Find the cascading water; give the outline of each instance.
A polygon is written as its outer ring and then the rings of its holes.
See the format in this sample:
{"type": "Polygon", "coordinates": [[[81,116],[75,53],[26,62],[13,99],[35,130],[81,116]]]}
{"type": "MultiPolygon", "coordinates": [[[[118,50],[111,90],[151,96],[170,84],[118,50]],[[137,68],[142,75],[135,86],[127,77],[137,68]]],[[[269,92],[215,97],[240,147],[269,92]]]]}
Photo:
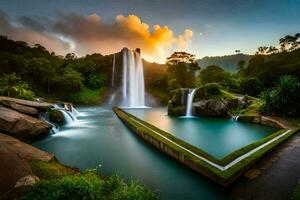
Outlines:
{"type": "Polygon", "coordinates": [[[49,119],[49,115],[48,112],[41,112],[39,115],[39,119],[51,125],[52,129],[51,127],[51,133],[53,133],[53,134],[58,132],[59,130],[59,129],[55,124],[51,123],[49,119]]]}
{"type": "Polygon", "coordinates": [[[193,108],[192,103],[193,105],[193,100],[196,90],[196,88],[192,89],[189,89],[189,92],[187,96],[187,100],[186,113],[185,117],[191,117],[193,116],[192,113],[193,108]]]}
{"type": "Polygon", "coordinates": [[[112,71],[111,84],[112,87],[114,87],[114,80],[115,76],[114,78],[115,74],[115,53],[113,56],[113,60],[112,71]]]}
{"type": "Polygon", "coordinates": [[[123,98],[127,107],[145,107],[145,98],[144,79],[143,66],[140,54],[139,52],[125,48],[122,50],[123,58],[123,73],[122,84],[123,98]]]}
{"type": "Polygon", "coordinates": [[[61,109],[60,111],[63,115],[65,122],[65,124],[71,124],[74,120],[69,113],[71,113],[65,110],[61,109]]]}
{"type": "Polygon", "coordinates": [[[232,116],[232,119],[235,123],[236,121],[237,123],[239,116],[232,116]]]}
{"type": "Polygon", "coordinates": [[[72,113],[75,117],[80,113],[72,106],[71,106],[72,112],[72,113]]]}

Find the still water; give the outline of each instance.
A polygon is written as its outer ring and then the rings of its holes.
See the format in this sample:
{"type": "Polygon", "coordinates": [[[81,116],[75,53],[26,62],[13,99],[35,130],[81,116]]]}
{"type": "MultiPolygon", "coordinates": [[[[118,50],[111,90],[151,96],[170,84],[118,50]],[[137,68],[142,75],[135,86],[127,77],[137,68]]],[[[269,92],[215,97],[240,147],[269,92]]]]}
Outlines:
{"type": "Polygon", "coordinates": [[[259,125],[260,124],[234,122],[233,120],[229,119],[196,117],[192,118],[171,117],[166,114],[167,113],[166,109],[160,108],[153,108],[149,109],[126,109],[126,111],[149,123],[154,125],[165,131],[170,133],[179,138],[197,147],[202,149],[211,155],[219,159],[234,151],[263,138],[276,131],[276,128],[259,125]]]}
{"type": "MultiPolygon", "coordinates": [[[[109,175],[118,174],[127,180],[132,179],[138,180],[153,190],[159,193],[160,197],[167,200],[192,200],[201,199],[205,200],[216,199],[228,199],[228,194],[224,189],[190,170],[176,161],[168,157],[145,143],[132,133],[116,116],[109,107],[83,107],[77,109],[80,113],[77,121],[70,125],[62,127],[61,131],[44,139],[34,143],[35,146],[47,151],[54,153],[60,162],[67,165],[77,167],[83,170],[89,168],[94,168],[101,163],[101,173],[109,175]]],[[[211,137],[210,143],[218,147],[218,142],[212,140],[218,136],[211,137]]],[[[212,122],[214,130],[218,126],[219,122],[212,122]]],[[[170,121],[169,128],[176,121],[170,121]]],[[[205,119],[204,123],[209,123],[209,119],[205,119]]],[[[193,134],[190,139],[197,138],[193,134]]],[[[148,109],[149,115],[154,115],[148,109]]],[[[182,134],[188,134],[188,132],[179,132],[182,134]]],[[[224,129],[231,129],[225,125],[224,129]]],[[[160,109],[153,112],[162,112],[160,109]]],[[[185,119],[178,119],[179,122],[185,119]]],[[[160,115],[163,113],[155,113],[160,115]]],[[[213,130],[212,133],[217,133],[213,130]]]]}

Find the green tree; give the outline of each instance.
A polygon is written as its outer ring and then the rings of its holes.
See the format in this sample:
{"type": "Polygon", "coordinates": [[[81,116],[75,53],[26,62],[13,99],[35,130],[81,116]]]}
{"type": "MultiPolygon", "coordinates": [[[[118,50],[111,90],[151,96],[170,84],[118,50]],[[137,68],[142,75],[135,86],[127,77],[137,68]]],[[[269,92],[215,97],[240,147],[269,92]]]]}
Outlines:
{"type": "Polygon", "coordinates": [[[198,78],[200,79],[201,84],[214,83],[218,83],[226,85],[226,81],[224,80],[229,80],[231,75],[223,69],[221,67],[214,65],[209,65],[211,66],[207,66],[205,69],[201,70],[198,78]]]}
{"type": "Polygon", "coordinates": [[[197,63],[195,59],[195,55],[184,52],[175,52],[169,57],[168,57],[166,62],[168,66],[167,73],[168,80],[168,84],[172,84],[167,86],[169,87],[168,88],[176,89],[174,87],[178,86],[178,88],[180,87],[184,87],[186,88],[191,87],[195,87],[195,82],[196,78],[195,75],[196,71],[200,70],[200,68],[197,63]]]}
{"type": "Polygon", "coordinates": [[[87,86],[90,88],[95,89],[103,87],[106,80],[107,80],[107,76],[104,74],[90,74],[87,81],[87,86]]]}
{"type": "Polygon", "coordinates": [[[11,73],[13,74],[4,74],[0,79],[0,90],[2,93],[7,95],[8,97],[16,95],[17,91],[17,86],[18,84],[21,80],[20,76],[19,76],[15,73],[11,73]]]}
{"type": "Polygon", "coordinates": [[[253,77],[242,78],[241,80],[240,87],[240,91],[242,94],[246,94],[252,96],[256,96],[260,93],[261,89],[261,84],[259,80],[257,78],[253,77]]]}
{"type": "Polygon", "coordinates": [[[28,83],[22,81],[19,75],[18,75],[14,73],[10,74],[4,74],[0,79],[0,92],[10,97],[16,97],[28,99],[32,99],[34,95],[34,94],[31,90],[31,88],[28,83]]]}
{"type": "Polygon", "coordinates": [[[298,48],[299,48],[300,44],[300,33],[296,33],[295,35],[288,35],[280,39],[279,42],[282,51],[292,51],[298,48]]]}

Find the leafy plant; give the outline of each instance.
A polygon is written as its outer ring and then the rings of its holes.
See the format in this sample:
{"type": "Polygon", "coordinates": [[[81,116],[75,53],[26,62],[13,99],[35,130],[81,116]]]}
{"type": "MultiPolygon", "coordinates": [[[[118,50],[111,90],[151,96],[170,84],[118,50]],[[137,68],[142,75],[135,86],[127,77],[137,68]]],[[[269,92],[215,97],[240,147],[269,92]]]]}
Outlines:
{"type": "Polygon", "coordinates": [[[95,169],[87,170],[83,173],[79,175],[64,175],[57,179],[43,180],[34,185],[26,190],[20,200],[62,200],[66,199],[79,200],[134,200],[151,200],[158,199],[157,195],[144,187],[143,185],[137,182],[131,182],[127,184],[117,175],[105,178],[100,177],[97,173],[97,168],[95,169]]]}
{"type": "Polygon", "coordinates": [[[20,76],[15,73],[10,73],[12,74],[4,74],[0,79],[0,92],[8,96],[23,98],[27,99],[31,99],[34,97],[34,93],[31,90],[31,88],[28,83],[22,81],[20,77],[20,76]]]}
{"type": "Polygon", "coordinates": [[[297,77],[290,75],[285,75],[281,77],[275,82],[275,86],[272,90],[270,89],[263,91],[260,96],[261,99],[264,103],[262,109],[262,111],[269,114],[273,112],[275,112],[280,115],[286,116],[287,115],[294,115],[298,112],[299,106],[298,102],[300,97],[300,83],[297,77]]]}
{"type": "Polygon", "coordinates": [[[114,200],[155,200],[159,198],[153,193],[138,182],[134,181],[131,181],[128,185],[124,185],[126,186],[120,188],[113,193],[111,199],[114,200]]]}

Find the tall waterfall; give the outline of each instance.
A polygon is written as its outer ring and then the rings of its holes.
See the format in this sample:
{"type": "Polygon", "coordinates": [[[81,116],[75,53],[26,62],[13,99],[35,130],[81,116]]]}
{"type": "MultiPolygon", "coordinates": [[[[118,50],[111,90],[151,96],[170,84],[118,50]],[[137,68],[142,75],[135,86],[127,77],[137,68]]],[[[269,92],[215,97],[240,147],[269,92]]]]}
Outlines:
{"type": "Polygon", "coordinates": [[[123,98],[125,101],[126,106],[131,107],[145,107],[145,98],[144,79],[143,66],[141,58],[140,53],[134,50],[130,50],[126,48],[125,47],[122,51],[123,61],[123,66],[122,64],[123,69],[122,86],[123,98]]]}
{"type": "Polygon", "coordinates": [[[114,87],[114,80],[115,76],[114,78],[115,74],[115,53],[113,56],[113,60],[112,71],[111,84],[112,87],[114,87]]]}
{"type": "Polygon", "coordinates": [[[193,101],[193,100],[196,90],[196,88],[192,89],[189,89],[189,92],[187,96],[187,100],[186,113],[185,117],[189,117],[193,116],[192,113],[193,105],[192,107],[193,101]]]}

